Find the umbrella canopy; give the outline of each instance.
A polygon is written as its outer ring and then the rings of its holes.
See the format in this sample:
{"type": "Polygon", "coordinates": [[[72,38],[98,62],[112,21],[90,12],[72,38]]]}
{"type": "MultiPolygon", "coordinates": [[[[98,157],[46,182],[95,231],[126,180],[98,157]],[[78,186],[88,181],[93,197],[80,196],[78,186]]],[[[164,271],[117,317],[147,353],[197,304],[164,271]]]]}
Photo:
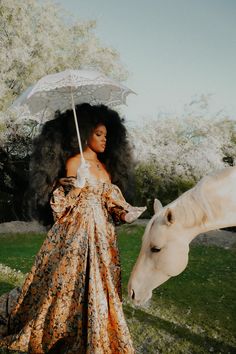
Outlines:
{"type": "Polygon", "coordinates": [[[83,70],[73,70],[69,69],[62,72],[57,73],[44,76],[35,84],[31,86],[16,100],[14,106],[27,104],[31,113],[34,114],[44,110],[47,108],[54,112],[57,110],[64,111],[71,108],[71,96],[73,95],[74,102],[76,105],[81,103],[100,104],[104,104],[112,107],[121,104],[126,104],[126,99],[127,95],[134,92],[118,82],[106,76],[102,73],[97,71],[83,70]]]}

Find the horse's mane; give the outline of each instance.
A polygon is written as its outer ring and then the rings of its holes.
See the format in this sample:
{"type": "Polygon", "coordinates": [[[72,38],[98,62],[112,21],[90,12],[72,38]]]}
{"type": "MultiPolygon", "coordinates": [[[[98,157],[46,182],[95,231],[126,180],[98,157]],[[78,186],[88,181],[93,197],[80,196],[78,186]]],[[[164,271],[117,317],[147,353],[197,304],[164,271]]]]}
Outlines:
{"type": "Polygon", "coordinates": [[[207,188],[212,180],[212,176],[206,176],[194,187],[183,194],[175,201],[175,209],[176,219],[180,221],[185,227],[190,227],[199,226],[203,224],[212,219],[217,211],[215,206],[210,202],[209,193],[207,193],[207,188]]]}

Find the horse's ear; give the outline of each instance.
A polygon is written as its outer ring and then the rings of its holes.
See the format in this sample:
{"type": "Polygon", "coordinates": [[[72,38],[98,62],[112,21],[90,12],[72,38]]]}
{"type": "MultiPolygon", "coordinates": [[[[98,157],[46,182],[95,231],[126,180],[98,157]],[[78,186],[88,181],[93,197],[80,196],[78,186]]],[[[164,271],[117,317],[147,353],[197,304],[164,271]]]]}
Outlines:
{"type": "Polygon", "coordinates": [[[153,204],[155,214],[159,212],[163,207],[161,203],[158,199],[155,198],[154,201],[154,206],[153,204]]]}
{"type": "Polygon", "coordinates": [[[169,226],[170,225],[174,223],[175,222],[175,218],[173,212],[170,208],[167,208],[164,215],[164,220],[165,224],[169,226]]]}

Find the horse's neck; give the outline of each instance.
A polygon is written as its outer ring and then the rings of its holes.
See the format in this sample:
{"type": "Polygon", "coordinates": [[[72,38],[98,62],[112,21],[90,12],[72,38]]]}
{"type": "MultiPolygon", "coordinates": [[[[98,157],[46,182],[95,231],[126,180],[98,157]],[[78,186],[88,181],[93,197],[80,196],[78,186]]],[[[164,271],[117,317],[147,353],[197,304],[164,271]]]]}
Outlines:
{"type": "Polygon", "coordinates": [[[201,182],[191,191],[183,197],[182,203],[184,206],[184,200],[190,205],[189,200],[192,200],[191,211],[187,210],[187,214],[191,215],[191,212],[196,214],[193,224],[188,226],[190,240],[196,237],[199,233],[203,233],[208,231],[226,227],[235,226],[236,224],[236,186],[235,182],[236,178],[236,168],[227,169],[209,178],[207,178],[201,182]],[[195,195],[189,197],[190,193],[195,193],[195,195]]]}

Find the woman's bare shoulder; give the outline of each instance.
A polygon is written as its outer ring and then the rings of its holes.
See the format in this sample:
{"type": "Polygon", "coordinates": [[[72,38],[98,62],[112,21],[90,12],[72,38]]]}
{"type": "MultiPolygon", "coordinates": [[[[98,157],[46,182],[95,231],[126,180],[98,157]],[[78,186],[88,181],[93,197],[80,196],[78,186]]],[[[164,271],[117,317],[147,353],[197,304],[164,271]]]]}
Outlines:
{"type": "Polygon", "coordinates": [[[81,159],[81,155],[80,154],[76,154],[78,155],[75,155],[69,158],[66,162],[66,166],[69,165],[77,164],[79,163],[81,159]]]}
{"type": "Polygon", "coordinates": [[[66,162],[66,166],[67,176],[76,176],[77,170],[81,160],[81,158],[80,154],[77,154],[77,155],[70,157],[66,162]]]}

